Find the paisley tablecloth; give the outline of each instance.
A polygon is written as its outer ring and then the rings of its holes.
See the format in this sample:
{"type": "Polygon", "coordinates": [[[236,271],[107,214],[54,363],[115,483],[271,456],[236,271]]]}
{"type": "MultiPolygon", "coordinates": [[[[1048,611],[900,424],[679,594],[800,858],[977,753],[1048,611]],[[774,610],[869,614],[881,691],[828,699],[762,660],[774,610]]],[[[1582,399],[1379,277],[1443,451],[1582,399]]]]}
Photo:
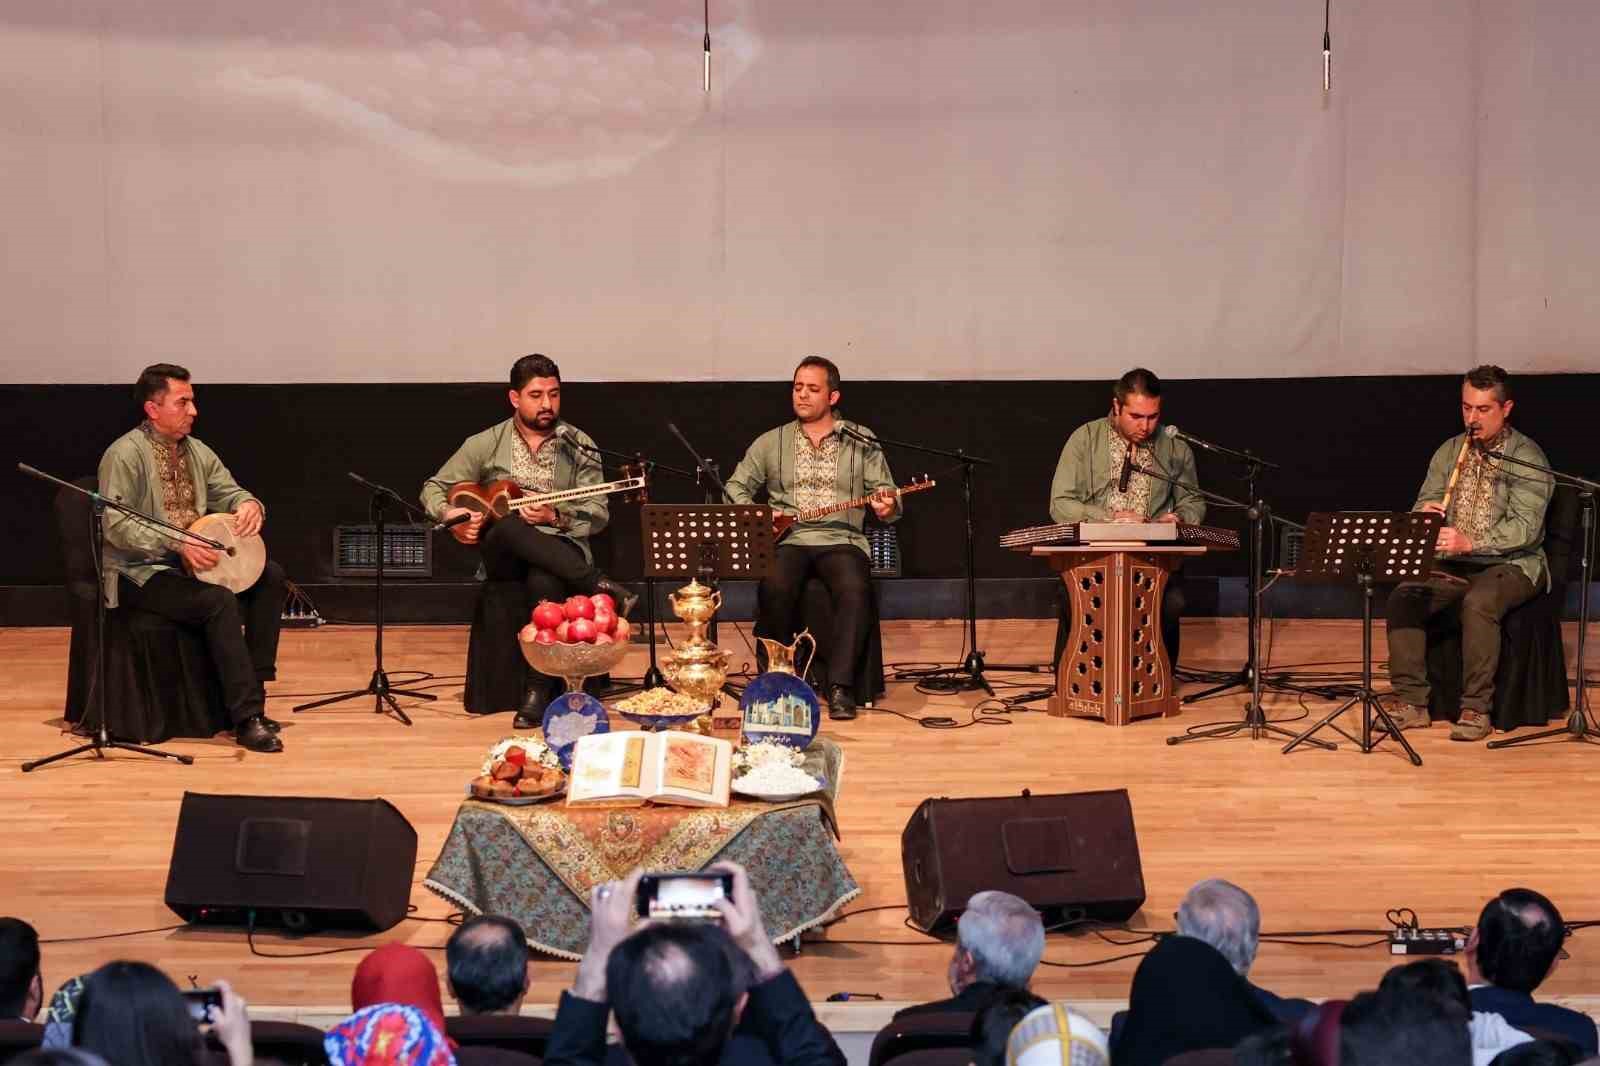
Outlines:
{"type": "Polygon", "coordinates": [[[778,805],[737,799],[724,809],[653,806],[618,809],[570,809],[559,802],[517,807],[467,800],[462,803],[446,841],[424,883],[428,889],[475,914],[492,913],[518,920],[534,948],[560,957],[579,958],[589,936],[588,889],[601,881],[619,878],[638,865],[656,872],[696,870],[725,859],[746,867],[761,905],[764,925],[775,941],[787,940],[828,919],[860,890],[835,847],[832,807],[842,772],[842,753],[832,742],[819,738],[807,752],[807,769],[826,775],[827,790],[814,796],[778,805]]]}

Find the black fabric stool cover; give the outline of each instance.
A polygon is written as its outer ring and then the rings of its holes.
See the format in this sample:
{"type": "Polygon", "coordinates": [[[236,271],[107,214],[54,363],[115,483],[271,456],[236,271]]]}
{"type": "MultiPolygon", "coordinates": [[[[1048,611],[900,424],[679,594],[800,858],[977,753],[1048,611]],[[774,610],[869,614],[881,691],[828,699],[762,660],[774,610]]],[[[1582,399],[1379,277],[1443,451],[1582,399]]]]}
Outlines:
{"type": "MultiPolygon", "coordinates": [[[[128,608],[109,609],[106,616],[107,728],[113,738],[153,744],[174,737],[209,737],[231,728],[218,677],[200,629],[171,622],[157,615],[128,608]]],[[[64,716],[71,724],[83,721],[95,685],[97,631],[95,598],[99,593],[90,541],[92,508],[87,497],[63,488],[55,499],[55,516],[65,563],[71,623],[68,682],[64,716]]],[[[93,491],[96,479],[84,478],[75,483],[93,491]]]]}
{"type": "MultiPolygon", "coordinates": [[[[1527,725],[1543,725],[1565,714],[1571,705],[1561,624],[1569,569],[1577,571],[1581,550],[1581,501],[1575,489],[1557,485],[1547,512],[1545,548],[1551,574],[1551,588],[1507,613],[1502,624],[1501,653],[1495,679],[1491,718],[1495,730],[1504,731],[1527,725]]],[[[1462,682],[1462,658],[1459,608],[1452,608],[1434,617],[1428,624],[1427,659],[1431,717],[1453,721],[1459,717],[1462,682]]]]}
{"type": "MultiPolygon", "coordinates": [[[[809,577],[802,594],[801,607],[802,629],[809,629],[816,640],[818,649],[813,662],[796,661],[796,672],[805,677],[809,669],[808,682],[825,698],[831,685],[826,658],[821,650],[829,645],[833,627],[833,602],[826,585],[819,577],[809,577]]],[[[858,704],[868,704],[885,693],[885,677],[877,585],[872,581],[868,603],[868,625],[863,649],[857,665],[852,695],[858,704]]]]}

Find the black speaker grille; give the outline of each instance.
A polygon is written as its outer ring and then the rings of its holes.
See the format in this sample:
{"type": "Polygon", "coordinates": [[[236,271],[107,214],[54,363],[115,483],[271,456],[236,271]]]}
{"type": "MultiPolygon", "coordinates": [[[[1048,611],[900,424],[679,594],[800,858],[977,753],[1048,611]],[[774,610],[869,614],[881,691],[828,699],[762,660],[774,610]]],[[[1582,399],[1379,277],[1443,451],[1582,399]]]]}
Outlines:
{"type": "Polygon", "coordinates": [[[303,877],[307,873],[311,824],[309,820],[273,818],[246,818],[241,820],[237,839],[236,870],[243,874],[268,874],[303,877]]]}

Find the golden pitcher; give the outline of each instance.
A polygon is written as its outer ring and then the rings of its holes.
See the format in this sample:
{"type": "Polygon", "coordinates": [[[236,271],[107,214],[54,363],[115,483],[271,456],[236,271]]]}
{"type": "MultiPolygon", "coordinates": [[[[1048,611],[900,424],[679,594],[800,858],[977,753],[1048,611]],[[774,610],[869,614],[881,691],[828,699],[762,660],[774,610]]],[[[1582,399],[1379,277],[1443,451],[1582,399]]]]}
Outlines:
{"type": "Polygon", "coordinates": [[[816,650],[816,641],[807,628],[796,635],[793,641],[786,645],[776,640],[763,637],[757,638],[766,653],[766,672],[796,675],[795,664],[798,658],[798,648],[802,640],[809,642],[811,647],[807,660],[807,673],[814,658],[816,650]]]}

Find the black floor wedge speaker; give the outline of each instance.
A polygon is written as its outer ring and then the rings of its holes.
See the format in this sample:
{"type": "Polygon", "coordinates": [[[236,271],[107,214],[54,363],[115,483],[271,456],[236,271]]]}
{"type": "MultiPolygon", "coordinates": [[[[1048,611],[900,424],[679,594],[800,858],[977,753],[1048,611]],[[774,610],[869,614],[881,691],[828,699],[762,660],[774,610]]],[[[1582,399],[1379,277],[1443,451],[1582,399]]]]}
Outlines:
{"type": "Polygon", "coordinates": [[[1078,918],[1124,922],[1141,907],[1146,896],[1130,800],[1126,789],[1091,792],[962,799],[926,799],[915,811],[902,833],[902,857],[911,924],[926,932],[949,931],[974,892],[1001,889],[1024,899],[1042,912],[1047,926],[1078,918]]]}
{"type": "Polygon", "coordinates": [[[245,924],[252,914],[257,924],[280,924],[293,931],[335,927],[386,930],[401,921],[407,913],[417,849],[417,832],[388,801],[184,793],[165,893],[165,904],[187,922],[245,924]]]}

